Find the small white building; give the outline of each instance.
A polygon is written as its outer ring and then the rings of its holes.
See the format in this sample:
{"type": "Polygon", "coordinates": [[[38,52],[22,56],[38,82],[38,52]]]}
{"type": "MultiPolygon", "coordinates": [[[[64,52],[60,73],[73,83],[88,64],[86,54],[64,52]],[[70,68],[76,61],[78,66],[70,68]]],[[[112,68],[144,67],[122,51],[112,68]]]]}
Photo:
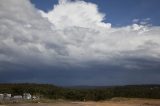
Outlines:
{"type": "Polygon", "coordinates": [[[29,93],[24,93],[23,95],[23,99],[29,100],[32,99],[32,95],[29,93]]]}
{"type": "Polygon", "coordinates": [[[11,98],[11,94],[5,93],[3,95],[3,99],[6,100],[10,100],[11,98]]]}
{"type": "Polygon", "coordinates": [[[12,97],[14,98],[12,99],[18,100],[22,99],[22,96],[20,95],[16,95],[12,97]]]}
{"type": "Polygon", "coordinates": [[[4,96],[4,94],[0,94],[0,100],[3,100],[4,96]]]}
{"type": "Polygon", "coordinates": [[[35,100],[36,98],[36,96],[33,96],[32,99],[35,100]]]}

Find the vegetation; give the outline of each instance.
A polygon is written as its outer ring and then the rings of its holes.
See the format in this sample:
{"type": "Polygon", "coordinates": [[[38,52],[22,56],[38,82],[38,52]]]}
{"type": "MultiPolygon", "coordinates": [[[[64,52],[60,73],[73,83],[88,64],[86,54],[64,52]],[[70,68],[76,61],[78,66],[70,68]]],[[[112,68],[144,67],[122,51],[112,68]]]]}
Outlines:
{"type": "Polygon", "coordinates": [[[87,88],[83,89],[83,87],[77,88],[70,88],[58,87],[53,85],[45,84],[0,84],[0,93],[10,93],[13,95],[21,95],[26,92],[29,93],[31,93],[33,95],[37,95],[41,97],[41,98],[54,99],[58,99],[77,100],[81,100],[79,101],[88,100],[92,100],[96,101],[110,99],[114,97],[118,97],[137,98],[149,98],[160,99],[160,85],[138,85],[122,86],[104,87],[97,87],[87,88]]]}

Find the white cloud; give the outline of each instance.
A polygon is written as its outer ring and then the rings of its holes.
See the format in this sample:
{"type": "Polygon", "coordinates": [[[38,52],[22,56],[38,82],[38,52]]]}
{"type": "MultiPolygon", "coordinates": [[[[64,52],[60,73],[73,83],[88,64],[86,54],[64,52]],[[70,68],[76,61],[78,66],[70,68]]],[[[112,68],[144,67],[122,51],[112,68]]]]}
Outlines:
{"type": "Polygon", "coordinates": [[[133,19],[132,22],[135,23],[139,22],[139,19],[133,19]]]}
{"type": "Polygon", "coordinates": [[[148,26],[152,26],[150,23],[151,18],[145,18],[143,19],[134,19],[132,20],[133,24],[138,24],[148,26]]]}
{"type": "Polygon", "coordinates": [[[60,0],[58,5],[55,5],[53,10],[47,13],[41,12],[43,16],[48,18],[49,21],[55,25],[56,25],[57,28],[63,28],[76,26],[80,27],[91,28],[110,28],[111,26],[111,24],[110,23],[106,23],[102,22],[104,19],[105,15],[99,12],[98,9],[97,5],[93,4],[94,3],[89,3],[82,1],[70,2],[72,1],[66,0],[60,0]]]}
{"type": "Polygon", "coordinates": [[[68,0],[59,0],[59,4],[65,4],[70,1],[68,0]]]}
{"type": "Polygon", "coordinates": [[[153,26],[149,27],[142,25],[135,24],[123,27],[117,28],[113,28],[110,23],[105,23],[103,22],[105,15],[99,12],[97,5],[91,3],[87,3],[83,1],[69,2],[71,1],[61,0],[59,4],[55,5],[53,10],[48,13],[41,12],[43,16],[37,11],[29,1],[25,0],[1,0],[0,3],[0,61],[9,61],[15,63],[25,63],[32,64],[33,62],[38,63],[50,65],[55,65],[61,63],[66,64],[74,64],[78,62],[93,61],[109,61],[110,63],[119,59],[123,62],[123,58],[132,57],[138,57],[142,58],[147,57],[160,58],[160,35],[160,27],[155,27],[153,26]]]}

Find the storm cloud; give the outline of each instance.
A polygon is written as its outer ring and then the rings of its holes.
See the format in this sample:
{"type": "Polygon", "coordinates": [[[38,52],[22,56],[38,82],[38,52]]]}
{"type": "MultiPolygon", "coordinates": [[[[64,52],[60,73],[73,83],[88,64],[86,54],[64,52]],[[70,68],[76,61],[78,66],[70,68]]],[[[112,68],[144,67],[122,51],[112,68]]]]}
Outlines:
{"type": "Polygon", "coordinates": [[[33,7],[35,6],[28,0],[1,0],[0,3],[0,82],[29,82],[52,83],[62,85],[110,85],[123,84],[156,83],[160,83],[160,26],[153,26],[146,24],[135,24],[122,27],[112,27],[110,23],[104,23],[103,20],[108,17],[104,14],[99,12],[97,4],[89,3],[79,0],[75,1],[65,0],[60,0],[58,5],[54,5],[54,9],[46,13],[33,7]]]}

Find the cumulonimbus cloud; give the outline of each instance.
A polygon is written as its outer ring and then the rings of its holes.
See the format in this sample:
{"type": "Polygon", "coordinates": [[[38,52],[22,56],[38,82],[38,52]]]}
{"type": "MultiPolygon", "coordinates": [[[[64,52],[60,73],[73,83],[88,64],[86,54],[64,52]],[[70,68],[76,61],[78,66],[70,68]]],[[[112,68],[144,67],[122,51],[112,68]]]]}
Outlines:
{"type": "MultiPolygon", "coordinates": [[[[59,4],[55,5],[53,9],[47,13],[41,11],[37,9],[27,0],[1,0],[0,3],[0,61],[3,62],[20,63],[29,64],[36,60],[39,64],[48,65],[53,65],[61,63],[66,64],[74,64],[78,62],[78,65],[90,61],[98,61],[102,62],[106,61],[110,64],[114,64],[114,62],[118,59],[120,63],[128,58],[147,58],[160,59],[160,35],[160,27],[143,25],[135,24],[117,28],[111,27],[111,23],[104,23],[105,14],[99,12],[96,4],[86,2],[81,0],[73,1],[64,0],[60,0],[59,4]]],[[[132,67],[132,62],[127,63],[123,62],[127,67],[132,67]]]]}

